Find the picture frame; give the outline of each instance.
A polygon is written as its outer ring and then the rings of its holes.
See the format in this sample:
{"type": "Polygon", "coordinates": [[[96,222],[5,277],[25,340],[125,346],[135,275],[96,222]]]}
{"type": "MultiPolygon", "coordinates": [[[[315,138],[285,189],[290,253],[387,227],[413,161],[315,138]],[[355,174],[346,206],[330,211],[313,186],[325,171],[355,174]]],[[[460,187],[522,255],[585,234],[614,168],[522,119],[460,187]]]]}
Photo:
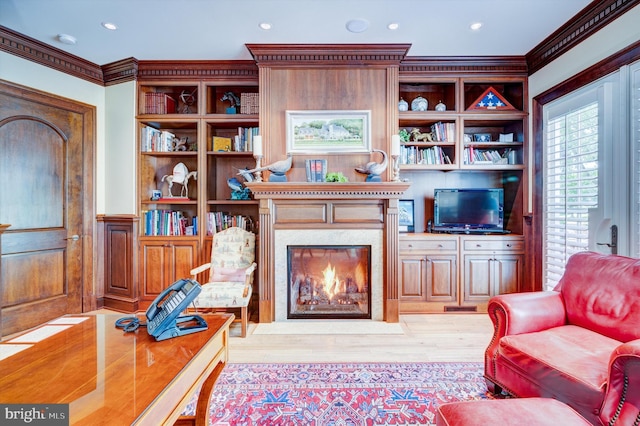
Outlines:
{"type": "Polygon", "coordinates": [[[296,111],[286,110],[286,139],[287,153],[316,153],[371,152],[371,110],[328,110],[324,111],[312,110],[296,111]]]}
{"type": "Polygon", "coordinates": [[[414,200],[410,199],[406,199],[404,200],[399,200],[399,231],[403,233],[414,232],[415,227],[414,222],[414,200]]]}
{"type": "Polygon", "coordinates": [[[476,133],[478,134],[473,134],[473,138],[474,142],[491,142],[491,134],[489,133],[476,133]]]}

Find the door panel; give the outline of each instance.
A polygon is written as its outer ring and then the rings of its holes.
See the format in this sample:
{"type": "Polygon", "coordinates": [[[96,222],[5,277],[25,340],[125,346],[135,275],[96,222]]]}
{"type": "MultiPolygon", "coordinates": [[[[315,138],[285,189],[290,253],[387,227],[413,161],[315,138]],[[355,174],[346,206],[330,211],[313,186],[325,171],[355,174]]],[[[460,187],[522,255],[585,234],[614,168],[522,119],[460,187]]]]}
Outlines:
{"type": "MultiPolygon", "coordinates": [[[[92,225],[91,219],[93,202],[92,181],[85,182],[86,175],[92,176],[93,111],[90,107],[20,88],[0,82],[0,182],[11,182],[0,187],[0,223],[11,225],[2,236],[2,247],[0,275],[0,335],[10,334],[35,326],[64,314],[82,312],[85,278],[92,275],[92,266],[86,264],[86,258],[91,259],[92,225]],[[83,239],[87,240],[88,255],[83,239]]],[[[87,293],[92,294],[92,281],[87,282],[87,293]]]]}

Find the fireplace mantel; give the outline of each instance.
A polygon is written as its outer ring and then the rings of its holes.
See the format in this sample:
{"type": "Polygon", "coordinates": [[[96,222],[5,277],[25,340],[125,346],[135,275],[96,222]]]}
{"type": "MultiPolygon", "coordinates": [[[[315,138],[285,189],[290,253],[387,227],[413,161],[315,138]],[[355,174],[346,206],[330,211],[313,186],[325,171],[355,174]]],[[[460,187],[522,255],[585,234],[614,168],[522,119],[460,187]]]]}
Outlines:
{"type": "Polygon", "coordinates": [[[410,184],[402,182],[376,182],[338,183],[329,182],[321,183],[289,182],[276,183],[272,182],[250,182],[245,184],[251,191],[255,199],[263,199],[267,198],[280,199],[352,199],[356,198],[363,199],[399,199],[405,191],[409,188],[410,184]]]}
{"type": "Polygon", "coordinates": [[[275,320],[275,238],[278,230],[287,230],[340,232],[344,230],[377,229],[382,230],[383,289],[383,320],[389,322],[398,322],[398,274],[399,260],[398,201],[409,187],[409,183],[399,182],[317,183],[295,182],[253,182],[245,184],[251,191],[254,198],[260,201],[259,213],[260,247],[258,258],[259,292],[259,322],[269,323],[275,320]]]}

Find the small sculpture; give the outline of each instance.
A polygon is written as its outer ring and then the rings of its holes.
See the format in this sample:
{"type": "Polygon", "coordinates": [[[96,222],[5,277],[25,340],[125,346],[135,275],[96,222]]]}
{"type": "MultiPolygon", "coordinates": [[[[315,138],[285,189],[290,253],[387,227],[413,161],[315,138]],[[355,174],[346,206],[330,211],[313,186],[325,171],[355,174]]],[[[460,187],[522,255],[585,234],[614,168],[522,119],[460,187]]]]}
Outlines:
{"type": "MultiPolygon", "coordinates": [[[[250,194],[251,192],[249,188],[245,187],[243,183],[239,181],[236,177],[232,177],[227,179],[227,183],[231,191],[231,200],[246,200],[250,199],[250,194]]],[[[238,169],[239,171],[238,175],[242,175],[245,180],[245,183],[253,181],[253,176],[250,172],[248,168],[243,169],[238,169]]]]}
{"type": "Polygon", "coordinates": [[[368,182],[380,182],[381,180],[380,176],[386,169],[388,165],[388,158],[386,152],[382,150],[377,149],[373,149],[372,152],[378,152],[382,154],[383,158],[382,162],[380,163],[373,161],[367,163],[366,165],[354,168],[356,172],[368,175],[365,181],[368,182]]]}
{"type": "Polygon", "coordinates": [[[289,171],[292,166],[292,154],[288,153],[286,159],[277,161],[271,164],[265,166],[259,167],[242,172],[245,173],[254,173],[260,171],[271,171],[271,176],[269,177],[269,181],[276,182],[286,182],[286,172],[289,171]]]}
{"type": "Polygon", "coordinates": [[[178,183],[182,185],[180,197],[188,198],[188,182],[191,177],[197,180],[197,171],[189,172],[186,166],[181,162],[174,166],[172,175],[164,175],[161,179],[162,182],[167,181],[168,185],[168,191],[169,193],[168,198],[172,198],[177,197],[172,194],[172,187],[174,183],[178,183]]]}
{"type": "Polygon", "coordinates": [[[432,133],[421,133],[420,129],[416,128],[414,128],[411,132],[411,136],[412,136],[414,141],[434,142],[432,133]]]}
{"type": "Polygon", "coordinates": [[[240,100],[234,93],[230,92],[225,92],[220,100],[220,101],[224,102],[225,101],[230,101],[230,107],[227,108],[226,111],[227,114],[235,114],[236,112],[236,106],[240,106],[240,100]]]}

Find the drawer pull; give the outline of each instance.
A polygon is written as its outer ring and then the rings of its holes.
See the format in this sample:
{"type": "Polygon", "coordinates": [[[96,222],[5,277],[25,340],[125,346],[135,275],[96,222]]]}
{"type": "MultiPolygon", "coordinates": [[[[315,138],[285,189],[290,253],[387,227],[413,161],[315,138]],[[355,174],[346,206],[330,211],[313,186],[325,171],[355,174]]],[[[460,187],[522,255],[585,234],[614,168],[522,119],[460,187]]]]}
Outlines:
{"type": "Polygon", "coordinates": [[[480,244],[476,244],[476,248],[477,246],[478,248],[483,246],[480,244]]]}
{"type": "Polygon", "coordinates": [[[508,247],[512,247],[512,244],[511,243],[507,243],[506,246],[508,247]]]}
{"type": "Polygon", "coordinates": [[[441,248],[445,247],[441,244],[438,244],[439,249],[440,248],[441,248]]]}

